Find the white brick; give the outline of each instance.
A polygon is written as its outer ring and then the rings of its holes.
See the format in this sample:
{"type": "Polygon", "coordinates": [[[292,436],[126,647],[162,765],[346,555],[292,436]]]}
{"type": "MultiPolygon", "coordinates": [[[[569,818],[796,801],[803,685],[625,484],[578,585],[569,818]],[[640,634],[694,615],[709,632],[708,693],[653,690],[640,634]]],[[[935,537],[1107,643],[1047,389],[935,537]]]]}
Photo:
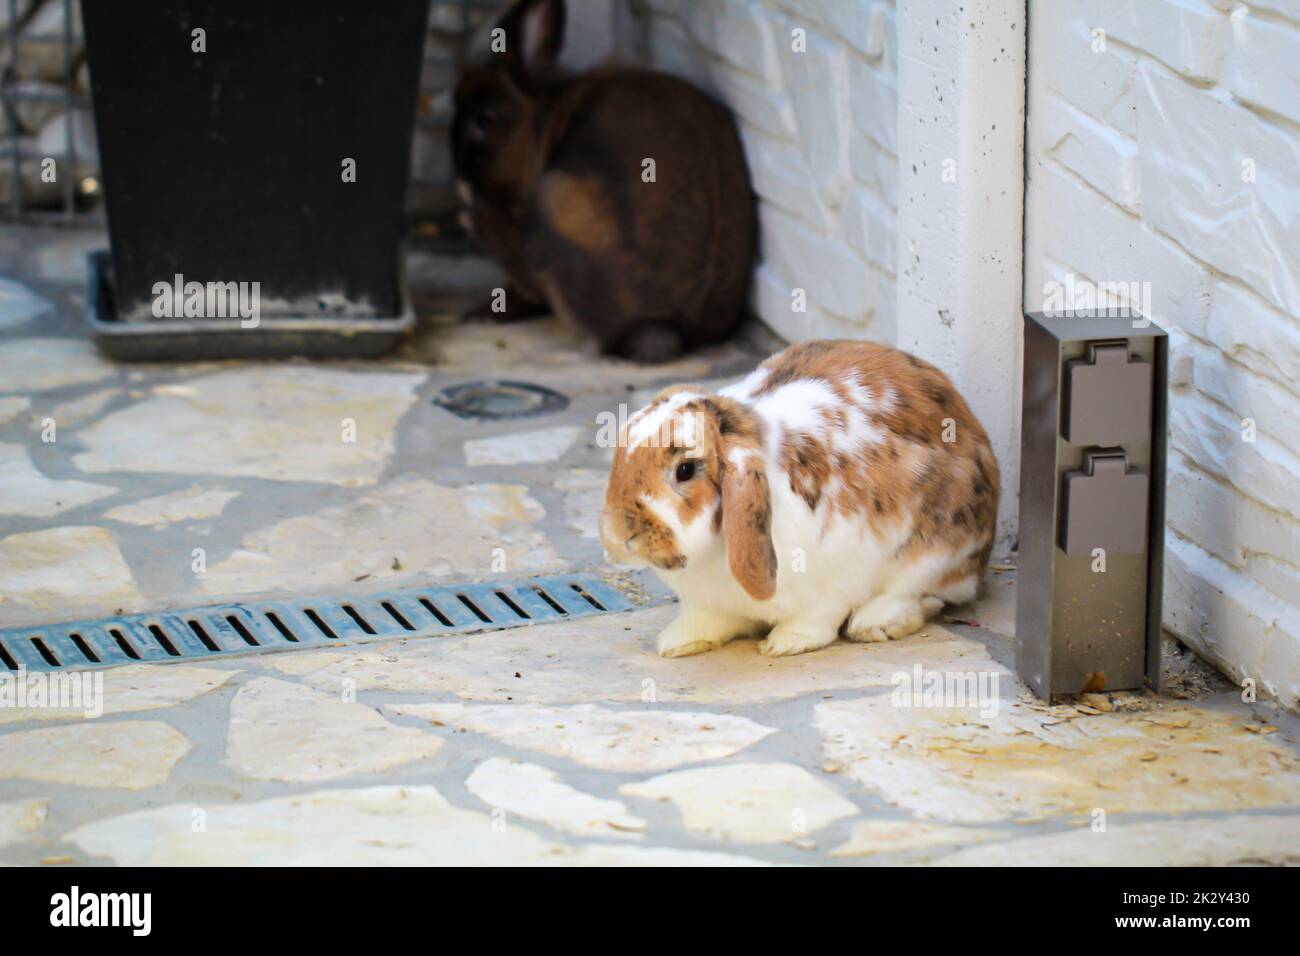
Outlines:
{"type": "Polygon", "coordinates": [[[888,3],[878,2],[871,5],[868,15],[868,24],[865,36],[846,34],[846,39],[861,53],[873,61],[879,59],[885,68],[893,70],[897,61],[896,38],[897,34],[896,17],[892,6],[888,3]]]}
{"type": "Polygon", "coordinates": [[[891,267],[888,273],[877,273],[873,279],[874,301],[873,324],[881,330],[897,328],[897,280],[894,272],[896,265],[891,267]]]}
{"type": "Polygon", "coordinates": [[[849,101],[852,118],[851,128],[864,133],[890,154],[898,155],[898,99],[897,80],[893,74],[855,58],[850,64],[849,78],[851,91],[849,101]]]}
{"type": "Polygon", "coordinates": [[[1212,305],[1205,333],[1206,338],[1237,361],[1253,370],[1276,379],[1296,391],[1300,391],[1300,321],[1270,307],[1252,293],[1234,282],[1218,281],[1214,285],[1212,305]]]}
{"type": "Polygon", "coordinates": [[[1300,23],[1300,0],[1251,0],[1250,6],[1260,10],[1268,10],[1282,15],[1297,23],[1300,23]]]}
{"type": "Polygon", "coordinates": [[[1116,130],[1088,116],[1058,97],[1046,95],[1041,103],[1036,103],[1032,121],[1029,125],[1033,149],[1041,155],[1050,155],[1116,203],[1134,211],[1139,203],[1139,167],[1136,141],[1116,130]]]}
{"type": "Polygon", "coordinates": [[[1192,78],[1214,81],[1219,77],[1228,42],[1228,18],[1226,14],[1198,0],[1088,0],[1084,7],[1089,27],[1104,29],[1108,36],[1151,54],[1173,69],[1192,78]]]}
{"type": "Polygon", "coordinates": [[[849,151],[849,136],[854,124],[851,119],[847,55],[841,45],[813,31],[807,30],[806,52],[796,52],[786,47],[781,50],[781,66],[786,89],[790,96],[798,129],[798,138],[813,174],[813,180],[827,205],[837,208],[842,201],[850,180],[849,151]]]}
{"type": "Polygon", "coordinates": [[[741,117],[774,136],[793,139],[798,134],[794,114],[789,99],[783,92],[771,88],[747,74],[730,67],[724,62],[715,60],[703,85],[741,117]]]}
{"type": "Polygon", "coordinates": [[[1300,55],[1300,24],[1288,24],[1264,20],[1252,15],[1248,8],[1243,7],[1231,16],[1232,43],[1225,66],[1224,85],[1241,99],[1300,122],[1300,71],[1297,67],[1297,59],[1300,55]]]}
{"type": "Polygon", "coordinates": [[[871,324],[863,322],[851,322],[823,311],[812,299],[810,291],[806,289],[805,311],[795,312],[793,308],[793,286],[784,279],[769,265],[761,264],[755,271],[751,292],[751,299],[754,310],[766,324],[790,342],[822,338],[862,338],[867,336],[871,324]]]}
{"type": "Polygon", "coordinates": [[[763,199],[771,202],[802,219],[819,232],[828,232],[834,220],[811,185],[811,174],[801,149],[795,143],[776,139],[742,122],[741,135],[754,190],[763,199]]]}
{"type": "Polygon", "coordinates": [[[645,37],[650,59],[658,69],[681,76],[706,89],[712,88],[708,67],[697,46],[680,24],[673,20],[653,16],[648,20],[645,37]]]}
{"type": "Polygon", "coordinates": [[[873,325],[871,321],[851,321],[821,310],[811,314],[805,337],[809,339],[864,339],[871,338],[873,325]]]}
{"type": "Polygon", "coordinates": [[[1229,408],[1239,419],[1254,419],[1257,431],[1284,445],[1295,442],[1297,397],[1279,384],[1255,374],[1248,368],[1230,359],[1214,346],[1196,341],[1192,349],[1193,362],[1192,379],[1196,390],[1229,408]]]}
{"type": "Polygon", "coordinates": [[[795,22],[790,25],[808,27],[808,20],[816,21],[835,35],[843,38],[865,56],[876,60],[884,54],[886,32],[892,27],[892,11],[883,3],[870,3],[864,0],[785,0],[782,5],[791,15],[795,22]]]}
{"type": "Polygon", "coordinates": [[[1232,101],[1226,93],[1196,88],[1158,67],[1143,62],[1138,73],[1139,144],[1143,190],[1143,215],[1154,227],[1172,237],[1199,258],[1246,283],[1284,311],[1300,316],[1300,203],[1293,183],[1300,166],[1300,138],[1267,122],[1232,101]],[[1243,160],[1253,161],[1257,182],[1243,182],[1243,160]]]}
{"type": "Polygon", "coordinates": [[[1300,604],[1300,568],[1267,556],[1251,555],[1248,560],[1246,572],[1251,579],[1279,598],[1295,607],[1300,604]]]}
{"type": "Polygon", "coordinates": [[[895,210],[869,190],[859,187],[851,190],[840,215],[838,233],[850,246],[858,250],[872,263],[891,276],[895,272],[897,255],[895,238],[897,229],[896,214],[895,210]]]}
{"type": "Polygon", "coordinates": [[[1251,677],[1265,694],[1293,710],[1300,705],[1300,621],[1295,610],[1183,537],[1172,533],[1167,538],[1164,597],[1164,624],[1200,653],[1216,663],[1238,682],[1251,677]]]}
{"type": "Polygon", "coordinates": [[[1253,444],[1243,441],[1241,418],[1195,392],[1176,392],[1170,395],[1170,418],[1171,444],[1209,473],[1219,476],[1268,507],[1300,519],[1300,500],[1294,492],[1300,481],[1300,460],[1290,451],[1264,434],[1258,434],[1253,444]]]}
{"type": "Polygon", "coordinates": [[[850,158],[854,179],[858,182],[871,188],[881,195],[895,198],[898,194],[898,172],[899,158],[879,148],[865,135],[854,133],[850,145],[850,158]]]}
{"type": "Polygon", "coordinates": [[[872,313],[874,305],[871,292],[869,267],[846,244],[818,233],[770,204],[762,204],[759,211],[760,227],[760,245],[763,261],[773,266],[790,287],[802,287],[819,307],[851,321],[863,321],[872,313]]]}
{"type": "Polygon", "coordinates": [[[781,74],[773,34],[772,19],[757,0],[696,0],[689,8],[687,20],[689,30],[696,40],[736,66],[758,76],[770,85],[780,86],[781,74]]]}
{"type": "Polygon", "coordinates": [[[1200,340],[1196,339],[1177,327],[1169,327],[1168,331],[1168,384],[1170,388],[1193,388],[1195,384],[1194,365],[1195,348],[1200,344],[1200,340]]]}
{"type": "Polygon", "coordinates": [[[1170,242],[1152,232],[1142,222],[1051,164],[1031,164],[1027,196],[1025,249],[1029,250],[1025,302],[1027,312],[1043,309],[1042,275],[1034,263],[1038,255],[1047,257],[1096,282],[1151,281],[1153,319],[1166,327],[1178,326],[1204,338],[1210,298],[1210,274],[1170,242]]]}
{"type": "MultiPolygon", "coordinates": [[[[1094,44],[1087,21],[1078,10],[1069,20],[1065,11],[1053,11],[1052,17],[1041,23],[1031,22],[1031,69],[1053,90],[1086,114],[1130,135],[1136,133],[1135,84],[1136,60],[1128,51],[1118,45],[1107,43],[1104,50],[1094,50],[1094,44]]],[[[1030,128],[1043,117],[1038,111],[1038,86],[1031,83],[1030,128]]]]}
{"type": "Polygon", "coordinates": [[[754,312],[771,328],[788,341],[798,341],[808,337],[809,319],[807,312],[795,312],[793,306],[793,289],[771,266],[761,263],[755,270],[751,286],[750,298],[754,312]]]}
{"type": "Polygon", "coordinates": [[[1228,484],[1196,467],[1192,459],[1175,450],[1169,457],[1167,496],[1167,515],[1169,526],[1228,564],[1243,569],[1252,555],[1263,555],[1300,567],[1300,521],[1268,508],[1245,496],[1228,484]]]}

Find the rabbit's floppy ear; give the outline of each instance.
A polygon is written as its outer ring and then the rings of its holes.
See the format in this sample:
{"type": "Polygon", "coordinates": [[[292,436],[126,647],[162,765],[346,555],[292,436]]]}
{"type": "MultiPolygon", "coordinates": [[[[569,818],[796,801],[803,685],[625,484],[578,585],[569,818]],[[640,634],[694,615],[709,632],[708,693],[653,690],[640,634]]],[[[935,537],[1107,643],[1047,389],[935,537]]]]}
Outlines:
{"type": "Polygon", "coordinates": [[[563,41],[566,16],[565,0],[518,0],[503,17],[499,24],[505,33],[507,60],[513,79],[527,88],[537,75],[554,67],[563,41]]]}
{"type": "Polygon", "coordinates": [[[714,399],[709,403],[717,418],[719,437],[718,459],[720,464],[722,527],[730,570],[737,581],[751,597],[759,601],[771,598],[776,591],[777,560],[771,536],[771,496],[757,426],[753,419],[735,401],[714,399]]]}

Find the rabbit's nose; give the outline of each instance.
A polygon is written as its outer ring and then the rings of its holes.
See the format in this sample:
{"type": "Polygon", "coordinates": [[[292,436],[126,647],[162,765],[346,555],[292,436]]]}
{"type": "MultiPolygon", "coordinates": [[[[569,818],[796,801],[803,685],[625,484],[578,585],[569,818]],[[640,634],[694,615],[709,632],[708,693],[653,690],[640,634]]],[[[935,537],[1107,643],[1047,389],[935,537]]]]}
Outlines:
{"type": "Polygon", "coordinates": [[[601,540],[606,560],[613,564],[633,564],[637,559],[631,547],[638,536],[634,533],[627,533],[626,528],[616,527],[616,522],[611,520],[610,516],[604,515],[601,522],[601,540]]]}

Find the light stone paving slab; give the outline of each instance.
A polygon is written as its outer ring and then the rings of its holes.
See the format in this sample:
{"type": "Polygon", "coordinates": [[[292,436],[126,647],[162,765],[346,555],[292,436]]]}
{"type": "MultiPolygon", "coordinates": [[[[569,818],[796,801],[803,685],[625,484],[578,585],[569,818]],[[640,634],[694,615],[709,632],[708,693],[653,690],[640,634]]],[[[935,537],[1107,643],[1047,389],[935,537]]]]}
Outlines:
{"type": "Polygon", "coordinates": [[[92,788],[115,788],[141,790],[166,782],[175,766],[192,748],[190,741],[178,730],[161,721],[87,721],[73,725],[12,732],[0,735],[0,778],[12,778],[92,788]]]}
{"type": "MultiPolygon", "coordinates": [[[[48,416],[54,420],[58,428],[69,428],[83,423],[95,417],[116,397],[122,393],[119,388],[107,388],[94,391],[87,395],[60,403],[48,411],[48,416]]],[[[33,428],[39,427],[39,418],[46,417],[44,413],[32,416],[38,420],[33,422],[33,428]]]]}
{"type": "Polygon", "coordinates": [[[558,426],[534,431],[512,433],[465,441],[463,447],[467,465],[471,467],[544,463],[558,460],[582,435],[583,429],[577,426],[558,426]]]}
{"type": "Polygon", "coordinates": [[[56,617],[66,619],[75,616],[110,612],[120,607],[127,611],[138,610],[144,603],[113,535],[104,528],[85,526],[63,526],[40,531],[10,535],[0,540],[0,581],[4,581],[4,593],[0,597],[0,626],[56,617]]]}
{"type": "MultiPolygon", "coordinates": [[[[60,676],[102,681],[102,698],[98,703],[103,716],[169,708],[194,699],[222,686],[240,671],[179,664],[131,664],[83,674],[60,676]]],[[[0,708],[0,726],[28,721],[71,720],[86,720],[85,707],[8,706],[0,708]]],[[[27,680],[44,679],[45,675],[28,674],[27,680]]],[[[86,684],[81,689],[83,705],[86,700],[86,684]]]]}
{"type": "Polygon", "coordinates": [[[32,394],[66,386],[98,382],[118,374],[118,368],[102,358],[87,338],[24,338],[7,341],[0,350],[0,393],[32,394]]]}
{"type": "Polygon", "coordinates": [[[743,763],[675,771],[641,782],[623,785],[619,792],[648,799],[672,801],[680,811],[687,829],[718,839],[746,843],[801,842],[831,822],[858,814],[857,806],[805,769],[789,763],[743,763]]]}
{"type": "Polygon", "coordinates": [[[198,520],[219,516],[230,501],[239,496],[239,492],[195,485],[182,490],[116,507],[104,513],[105,518],[125,523],[146,526],[159,527],[185,520],[198,520]]]}
{"type": "Polygon", "coordinates": [[[52,309],[51,303],[35,294],[23,284],[12,280],[0,278],[0,329],[16,326],[52,309]]]}
{"type": "Polygon", "coordinates": [[[303,677],[314,686],[333,691],[345,677],[354,680],[358,689],[449,692],[468,700],[526,702],[548,704],[596,701],[751,704],[790,699],[812,693],[891,686],[899,673],[911,673],[917,664],[927,669],[1006,673],[978,642],[960,637],[936,625],[904,640],[877,644],[837,643],[813,653],[774,659],[759,654],[755,640],[737,640],[718,651],[686,658],[664,659],[655,654],[654,637],[678,612],[672,605],[463,637],[414,640],[399,646],[304,653],[268,659],[268,665],[303,677]]]}
{"type": "Polygon", "coordinates": [[[92,252],[108,249],[108,237],[101,231],[78,232],[67,233],[51,242],[41,244],[36,254],[36,261],[41,277],[47,280],[85,285],[87,274],[87,255],[92,252]]]}
{"type": "Polygon", "coordinates": [[[253,477],[281,481],[325,482],[348,486],[374,485],[394,450],[394,431],[400,417],[415,403],[424,375],[389,372],[360,372],[313,366],[273,364],[244,366],[189,378],[185,383],[158,386],[152,396],[103,418],[78,432],[88,451],[75,456],[75,464],[86,472],[155,472],[209,476],[253,477]]]}
{"type": "Polygon", "coordinates": [[[994,840],[1006,836],[1002,831],[987,828],[961,827],[915,821],[877,820],[861,820],[856,822],[848,840],[830,852],[832,857],[857,857],[888,853],[924,850],[940,847],[951,847],[994,840]]]}
{"type": "Polygon", "coordinates": [[[73,830],[64,838],[90,855],[108,857],[121,865],[284,865],[328,866],[351,865],[629,865],[652,866],[701,865],[765,865],[758,861],[722,853],[647,848],[626,844],[606,846],[566,846],[551,842],[519,826],[500,826],[489,814],[455,808],[432,786],[380,786],[360,789],[323,790],[289,797],[207,808],[204,832],[193,832],[193,804],[176,804],[96,821],[73,830]]]}
{"type": "Polygon", "coordinates": [[[589,469],[571,469],[557,476],[555,487],[565,493],[564,504],[565,516],[571,527],[579,531],[584,538],[599,539],[599,517],[603,509],[608,472],[589,469]]]}
{"type": "Polygon", "coordinates": [[[227,763],[246,777],[294,782],[317,782],[377,771],[435,756],[444,745],[441,739],[423,730],[392,725],[369,706],[273,678],[257,678],[240,689],[231,703],[226,755],[227,763]]]}
{"type": "MultiPolygon", "coordinates": [[[[501,327],[485,323],[472,323],[461,326],[439,343],[439,366],[448,371],[481,377],[486,369],[499,376],[512,370],[524,369],[531,380],[560,376],[573,385],[586,390],[621,389],[630,384],[697,381],[711,373],[714,363],[697,355],[685,356],[669,363],[648,365],[595,356],[595,345],[585,333],[576,330],[558,319],[549,318],[510,325],[508,335],[504,335],[501,327]]],[[[719,353],[741,354],[733,347],[723,347],[719,353]]]]}
{"type": "Polygon", "coordinates": [[[621,801],[603,799],[582,792],[564,783],[554,771],[538,765],[505,758],[491,758],[479,764],[465,781],[466,788],[491,808],[546,824],[560,830],[582,836],[598,836],[640,839],[646,828],[646,822],[630,813],[621,801]]]}
{"type": "Polygon", "coordinates": [[[974,609],[974,617],[979,626],[1006,637],[1015,637],[1016,597],[1015,578],[1005,574],[989,574],[984,595],[980,598],[974,609]]]}
{"type": "Polygon", "coordinates": [[[26,396],[12,396],[10,397],[0,398],[0,427],[6,426],[13,422],[17,421],[31,409],[31,399],[26,396]]]}
{"type": "Polygon", "coordinates": [[[1254,815],[1126,823],[1110,821],[1105,831],[1095,832],[1090,827],[967,848],[929,862],[949,866],[1230,866],[1239,865],[1300,866],[1300,815],[1254,815]]]}
{"type": "Polygon", "coordinates": [[[312,590],[349,585],[364,575],[372,584],[384,579],[487,575],[503,560],[513,575],[559,568],[561,562],[542,531],[535,527],[546,512],[522,484],[477,484],[455,487],[440,485],[423,478],[406,477],[365,492],[351,502],[287,520],[247,535],[238,550],[210,567],[200,581],[204,592],[221,596],[272,590],[312,590]]]}
{"type": "Polygon", "coordinates": [[[1017,684],[1000,702],[998,715],[984,718],[975,708],[898,706],[890,695],[818,704],[814,724],[822,735],[824,756],[869,790],[922,818],[955,822],[981,822],[1066,815],[1084,817],[1099,807],[1109,814],[1132,812],[1181,812],[1300,806],[1300,769],[1292,752],[1268,735],[1248,732],[1245,717],[1171,703],[1131,712],[1091,713],[1067,705],[1049,707],[1027,697],[1016,698],[1017,684]]]}
{"type": "Polygon", "coordinates": [[[653,710],[616,710],[585,703],[564,708],[530,705],[392,704],[384,706],[385,713],[421,718],[439,725],[484,734],[513,748],[552,754],[592,768],[622,772],[652,772],[695,762],[720,759],[738,752],[777,731],[744,717],[723,714],[653,710]]]}
{"type": "Polygon", "coordinates": [[[9,844],[30,840],[41,832],[48,818],[48,800],[41,798],[0,803],[0,850],[9,844]]]}
{"type": "Polygon", "coordinates": [[[30,517],[51,517],[80,506],[117,493],[117,488],[108,485],[74,480],[50,479],[36,468],[24,446],[0,441],[0,514],[20,515],[30,517]]]}

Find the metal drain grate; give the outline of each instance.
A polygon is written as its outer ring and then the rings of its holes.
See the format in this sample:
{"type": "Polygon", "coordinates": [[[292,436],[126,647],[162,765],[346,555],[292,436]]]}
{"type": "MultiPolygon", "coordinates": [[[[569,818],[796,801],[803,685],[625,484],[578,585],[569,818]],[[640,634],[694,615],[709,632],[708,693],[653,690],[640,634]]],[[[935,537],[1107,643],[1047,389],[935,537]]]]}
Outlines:
{"type": "Polygon", "coordinates": [[[568,407],[569,399],[562,394],[546,387],[522,382],[500,381],[467,383],[447,387],[433,400],[434,404],[445,409],[460,418],[474,420],[499,420],[532,417],[555,413],[568,407]]]}
{"type": "Polygon", "coordinates": [[[633,605],[615,589],[592,577],[571,575],[469,585],[425,587],[355,595],[284,601],[255,601],[42,626],[0,630],[0,671],[49,671],[91,668],[146,661],[168,661],[295,648],[498,629],[630,609],[633,605]]]}

